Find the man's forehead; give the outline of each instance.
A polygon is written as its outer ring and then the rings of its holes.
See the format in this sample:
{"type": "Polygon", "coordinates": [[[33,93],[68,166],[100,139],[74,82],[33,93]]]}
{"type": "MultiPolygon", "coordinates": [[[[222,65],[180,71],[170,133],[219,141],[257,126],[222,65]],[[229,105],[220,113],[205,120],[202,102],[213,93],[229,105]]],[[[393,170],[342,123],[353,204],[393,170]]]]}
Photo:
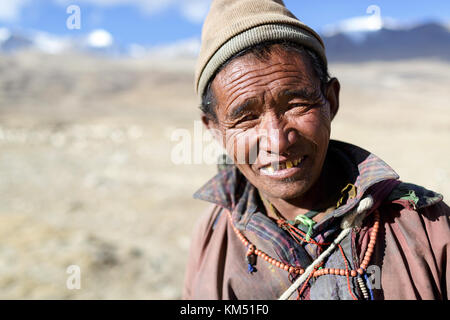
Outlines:
{"type": "Polygon", "coordinates": [[[269,55],[263,58],[257,57],[251,54],[236,58],[227,65],[224,69],[220,71],[213,83],[213,86],[218,98],[236,99],[235,96],[257,91],[261,93],[269,90],[275,94],[287,93],[292,92],[299,88],[306,87],[312,88],[316,87],[315,80],[312,76],[311,69],[307,63],[305,57],[296,52],[276,50],[278,51],[271,51],[269,55]]]}
{"type": "Polygon", "coordinates": [[[216,79],[219,78],[221,83],[225,85],[245,77],[245,76],[250,77],[255,73],[265,73],[269,76],[273,72],[283,70],[291,72],[298,71],[306,76],[310,76],[311,67],[309,65],[310,60],[308,58],[305,54],[299,51],[279,48],[275,45],[269,49],[271,50],[262,56],[258,56],[251,52],[239,57],[235,58],[231,61],[217,74],[216,79]]]}

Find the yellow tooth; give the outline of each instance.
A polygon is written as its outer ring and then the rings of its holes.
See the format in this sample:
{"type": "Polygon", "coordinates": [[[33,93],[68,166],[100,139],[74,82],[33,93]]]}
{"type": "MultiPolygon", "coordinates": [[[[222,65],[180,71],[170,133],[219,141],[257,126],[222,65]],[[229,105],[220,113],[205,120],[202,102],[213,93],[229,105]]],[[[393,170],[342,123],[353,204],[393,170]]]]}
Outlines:
{"type": "Polygon", "coordinates": [[[270,165],[267,169],[268,172],[272,174],[273,172],[274,174],[274,168],[271,166],[270,165]]]}
{"type": "Polygon", "coordinates": [[[293,165],[296,166],[297,166],[298,162],[298,160],[293,160],[293,165]]]}
{"type": "Polygon", "coordinates": [[[293,167],[293,165],[291,161],[286,161],[286,168],[288,169],[293,167]]]}

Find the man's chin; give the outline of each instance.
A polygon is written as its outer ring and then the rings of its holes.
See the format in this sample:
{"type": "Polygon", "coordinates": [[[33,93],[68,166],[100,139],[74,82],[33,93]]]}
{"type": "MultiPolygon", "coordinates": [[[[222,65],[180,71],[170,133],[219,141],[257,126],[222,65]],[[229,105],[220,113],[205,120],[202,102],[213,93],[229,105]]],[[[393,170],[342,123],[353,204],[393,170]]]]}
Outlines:
{"type": "MultiPolygon", "coordinates": [[[[280,183],[275,186],[268,187],[259,190],[262,191],[268,196],[272,198],[277,198],[285,200],[290,200],[298,198],[305,194],[309,189],[306,183],[302,181],[283,181],[283,183],[280,183]]],[[[291,179],[290,177],[285,180],[291,179]]]]}

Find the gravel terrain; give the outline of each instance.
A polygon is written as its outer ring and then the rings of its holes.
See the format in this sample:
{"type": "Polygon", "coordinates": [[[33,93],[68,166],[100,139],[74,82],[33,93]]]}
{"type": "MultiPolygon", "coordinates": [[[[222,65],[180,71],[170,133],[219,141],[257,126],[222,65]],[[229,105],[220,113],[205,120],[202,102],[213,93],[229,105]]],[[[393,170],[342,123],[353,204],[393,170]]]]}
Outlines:
{"type": "MultiPolygon", "coordinates": [[[[164,61],[151,59],[117,60],[83,56],[54,56],[25,52],[20,54],[0,56],[0,299],[180,299],[185,265],[193,225],[208,205],[192,199],[192,194],[216,172],[215,164],[174,164],[172,154],[176,142],[173,135],[179,128],[193,134],[199,115],[198,102],[193,91],[193,73],[195,62],[191,60],[164,61]],[[70,265],[79,266],[81,289],[69,289],[67,285],[70,265]]],[[[404,181],[415,182],[450,197],[450,109],[450,64],[436,61],[412,60],[399,62],[381,62],[330,65],[331,73],[341,80],[341,106],[332,128],[332,136],[361,146],[380,156],[396,170],[404,181]]]]}

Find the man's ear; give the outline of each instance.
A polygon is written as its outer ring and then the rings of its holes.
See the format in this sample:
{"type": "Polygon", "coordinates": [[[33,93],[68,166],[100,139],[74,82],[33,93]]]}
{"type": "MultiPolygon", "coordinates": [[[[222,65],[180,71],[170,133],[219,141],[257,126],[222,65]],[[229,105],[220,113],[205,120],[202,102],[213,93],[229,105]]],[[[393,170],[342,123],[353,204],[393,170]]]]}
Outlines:
{"type": "Polygon", "coordinates": [[[339,107],[339,100],[340,84],[337,78],[333,78],[328,82],[326,90],[326,97],[330,105],[331,120],[333,120],[338,111],[339,107]]]}
{"type": "Polygon", "coordinates": [[[224,145],[223,137],[219,128],[219,125],[217,121],[210,116],[206,114],[202,114],[201,118],[202,122],[211,134],[215,140],[216,140],[222,145],[224,145]]]}
{"type": "Polygon", "coordinates": [[[201,117],[202,122],[207,129],[210,130],[210,128],[214,126],[213,122],[214,122],[211,118],[211,117],[203,113],[201,117]]]}

